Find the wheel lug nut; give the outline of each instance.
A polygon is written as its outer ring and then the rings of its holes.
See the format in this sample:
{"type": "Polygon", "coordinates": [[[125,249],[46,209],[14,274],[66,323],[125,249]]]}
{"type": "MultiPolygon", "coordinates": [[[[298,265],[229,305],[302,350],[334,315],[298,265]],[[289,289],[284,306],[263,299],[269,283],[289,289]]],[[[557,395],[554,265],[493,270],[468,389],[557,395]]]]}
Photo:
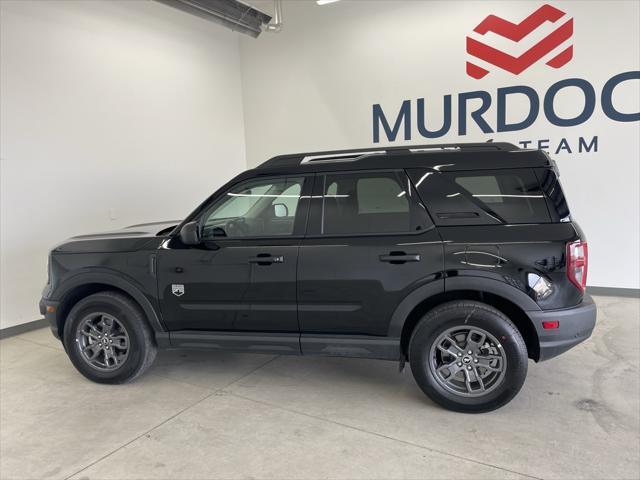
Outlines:
{"type": "Polygon", "coordinates": [[[458,366],[462,366],[462,362],[458,362],[457,364],[458,366]]]}
{"type": "Polygon", "coordinates": [[[467,367],[468,370],[472,370],[472,367],[470,366],[467,367]]]}
{"type": "Polygon", "coordinates": [[[478,363],[480,361],[478,359],[474,359],[474,363],[478,363]]]}
{"type": "Polygon", "coordinates": [[[461,357],[462,355],[462,353],[458,353],[458,356],[461,357]]]}
{"type": "Polygon", "coordinates": [[[472,353],[471,349],[470,351],[469,349],[468,354],[471,355],[472,353]]]}

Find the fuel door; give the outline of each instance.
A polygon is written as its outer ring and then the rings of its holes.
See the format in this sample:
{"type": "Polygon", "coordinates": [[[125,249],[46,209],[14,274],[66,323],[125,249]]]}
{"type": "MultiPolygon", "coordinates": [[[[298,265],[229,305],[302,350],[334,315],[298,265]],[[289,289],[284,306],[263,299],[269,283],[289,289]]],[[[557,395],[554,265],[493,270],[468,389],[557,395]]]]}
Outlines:
{"type": "Polygon", "coordinates": [[[469,267],[484,268],[499,268],[507,261],[500,256],[500,251],[498,245],[466,245],[464,251],[464,258],[463,263],[469,267]]]}

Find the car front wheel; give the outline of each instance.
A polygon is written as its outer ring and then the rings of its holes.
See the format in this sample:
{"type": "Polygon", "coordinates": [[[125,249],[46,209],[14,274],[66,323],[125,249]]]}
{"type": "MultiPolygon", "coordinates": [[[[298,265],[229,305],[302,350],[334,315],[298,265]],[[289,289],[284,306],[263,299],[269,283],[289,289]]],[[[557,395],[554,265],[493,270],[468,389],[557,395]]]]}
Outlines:
{"type": "Polygon", "coordinates": [[[123,294],[107,291],[91,295],[79,301],[71,310],[65,323],[64,332],[64,341],[65,349],[77,370],[90,380],[100,383],[116,384],[129,382],[141,374],[152,364],[157,352],[153,334],[143,313],[135,302],[123,294]]]}

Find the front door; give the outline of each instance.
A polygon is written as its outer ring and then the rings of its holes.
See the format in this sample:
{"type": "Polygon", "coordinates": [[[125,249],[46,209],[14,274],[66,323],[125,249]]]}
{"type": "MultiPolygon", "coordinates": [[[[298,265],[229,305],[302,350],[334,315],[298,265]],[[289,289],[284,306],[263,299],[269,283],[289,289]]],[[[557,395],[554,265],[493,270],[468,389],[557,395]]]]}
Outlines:
{"type": "Polygon", "coordinates": [[[300,198],[307,187],[304,177],[279,177],[245,181],[235,186],[213,201],[198,220],[202,243],[196,246],[185,246],[177,236],[173,238],[158,252],[158,287],[164,321],[170,331],[231,332],[281,332],[298,333],[296,301],[296,269],[299,246],[307,214],[308,202],[300,202],[300,198]]]}

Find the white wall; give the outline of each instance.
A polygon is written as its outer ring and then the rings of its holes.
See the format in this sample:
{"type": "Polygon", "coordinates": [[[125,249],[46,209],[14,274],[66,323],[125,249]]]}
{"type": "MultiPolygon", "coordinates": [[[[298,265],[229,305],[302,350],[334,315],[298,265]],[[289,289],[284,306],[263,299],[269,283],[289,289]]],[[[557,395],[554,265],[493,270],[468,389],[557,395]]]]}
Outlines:
{"type": "Polygon", "coordinates": [[[72,235],[123,227],[134,223],[182,218],[212,191],[245,167],[244,141],[238,35],[215,24],[196,18],[158,3],[146,1],[4,1],[0,2],[1,60],[0,94],[1,112],[1,269],[0,328],[40,318],[37,305],[46,277],[46,253],[55,244],[72,235]]]}
{"type": "MultiPolygon", "coordinates": [[[[604,83],[615,74],[640,69],[640,2],[552,2],[574,19],[574,58],[557,71],[540,62],[518,76],[493,68],[484,79],[476,80],[465,74],[465,37],[489,14],[499,15],[516,23],[531,14],[542,2],[499,2],[345,1],[320,7],[313,2],[287,1],[283,4],[285,25],[280,34],[241,39],[243,86],[248,164],[253,165],[279,153],[372,146],[372,104],[381,104],[390,122],[394,121],[403,100],[426,99],[428,126],[434,128],[441,123],[443,95],[452,93],[454,113],[457,109],[457,93],[484,89],[492,94],[494,105],[498,87],[529,85],[543,97],[549,86],[560,80],[575,77],[589,80],[599,96],[604,83]]],[[[594,114],[587,122],[575,127],[555,127],[541,114],[532,126],[520,132],[484,134],[471,126],[467,136],[457,136],[455,113],[452,133],[437,140],[426,140],[417,135],[414,112],[413,144],[453,141],[483,141],[489,138],[506,141],[549,139],[554,148],[565,137],[575,151],[580,136],[599,139],[598,153],[555,153],[562,175],[562,180],[574,215],[587,234],[590,245],[589,285],[640,288],[639,232],[640,132],[639,122],[620,123],[603,116],[599,100],[594,114]]],[[[638,81],[631,81],[617,89],[613,104],[625,112],[639,112],[638,81]]],[[[557,114],[570,118],[580,111],[582,99],[574,88],[557,95],[557,114]]],[[[514,120],[523,115],[524,103],[510,102],[507,116],[514,120]]],[[[501,42],[515,56],[523,52],[523,46],[501,42]]],[[[495,127],[495,105],[486,116],[495,127]]],[[[551,33],[549,22],[540,31],[551,33]]]]}
{"type": "MultiPolygon", "coordinates": [[[[611,75],[640,68],[640,4],[636,2],[553,2],[575,19],[574,60],[556,71],[541,63],[517,76],[495,69],[478,81],[465,75],[465,37],[487,14],[496,14],[518,23],[542,3],[531,2],[344,1],[321,7],[310,1],[284,1],[285,27],[280,34],[263,34],[257,39],[237,35],[222,27],[150,1],[58,1],[1,0],[0,5],[0,203],[1,227],[0,328],[38,319],[37,303],[44,281],[47,249],[69,236],[150,221],[181,218],[224,181],[245,168],[245,132],[248,163],[252,166],[273,155],[286,152],[372,145],[372,104],[380,104],[392,122],[403,100],[426,99],[429,127],[440,123],[443,94],[452,94],[455,112],[457,93],[483,89],[491,93],[495,104],[496,88],[527,84],[542,94],[556,81],[572,77],[585,78],[599,91],[611,75]]],[[[455,114],[452,132],[438,141],[421,139],[413,126],[413,142],[550,139],[555,146],[564,136],[575,147],[579,136],[599,138],[599,153],[556,154],[574,215],[589,235],[591,260],[590,285],[639,288],[640,122],[618,123],[603,116],[599,103],[592,118],[578,127],[554,127],[542,116],[526,131],[485,135],[472,126],[467,136],[457,136],[455,114]]],[[[628,112],[639,111],[638,84],[629,82],[616,92],[615,105],[628,112]]],[[[565,91],[557,100],[559,114],[571,116],[581,104],[580,96],[565,91]]],[[[509,106],[509,118],[521,116],[525,105],[513,101],[509,106]]],[[[271,1],[252,1],[265,11],[271,9],[271,1]]],[[[494,105],[487,116],[495,124],[494,105]]]]}

